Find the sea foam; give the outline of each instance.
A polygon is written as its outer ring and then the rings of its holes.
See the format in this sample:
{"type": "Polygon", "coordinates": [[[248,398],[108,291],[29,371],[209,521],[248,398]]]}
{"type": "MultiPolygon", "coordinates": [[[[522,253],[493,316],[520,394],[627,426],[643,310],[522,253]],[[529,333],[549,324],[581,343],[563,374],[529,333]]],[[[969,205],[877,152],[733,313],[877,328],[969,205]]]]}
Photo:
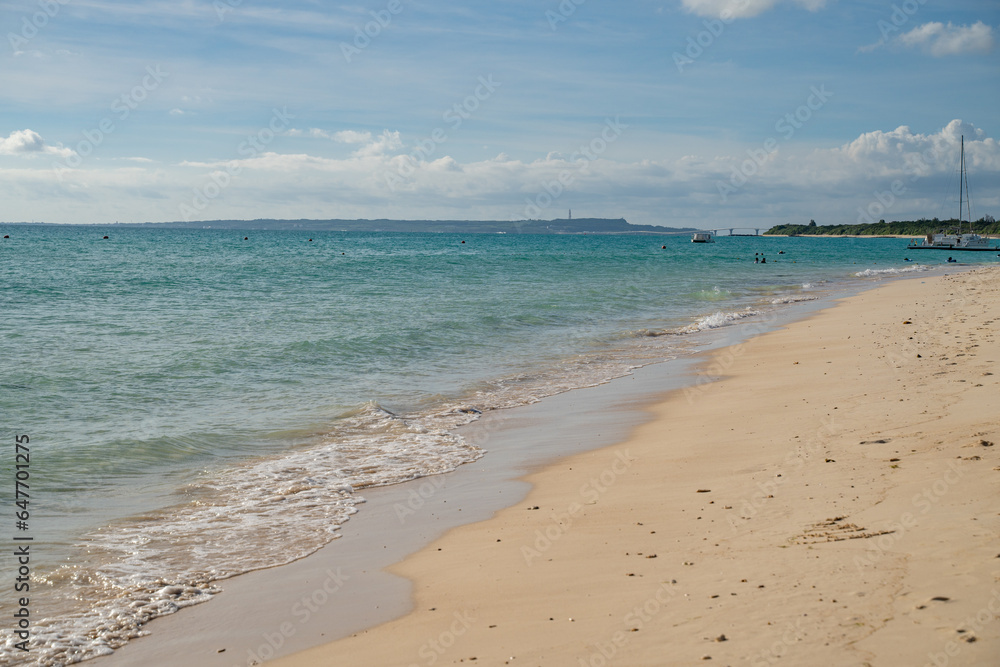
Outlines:
{"type": "Polygon", "coordinates": [[[748,307],[741,311],[729,312],[724,312],[720,311],[710,315],[701,318],[693,325],[684,329],[685,333],[708,330],[726,326],[743,319],[760,315],[761,311],[748,307]]]}
{"type": "Polygon", "coordinates": [[[901,274],[913,272],[920,272],[930,270],[929,266],[916,264],[911,266],[900,268],[868,269],[853,274],[857,277],[875,277],[879,276],[901,274]]]}

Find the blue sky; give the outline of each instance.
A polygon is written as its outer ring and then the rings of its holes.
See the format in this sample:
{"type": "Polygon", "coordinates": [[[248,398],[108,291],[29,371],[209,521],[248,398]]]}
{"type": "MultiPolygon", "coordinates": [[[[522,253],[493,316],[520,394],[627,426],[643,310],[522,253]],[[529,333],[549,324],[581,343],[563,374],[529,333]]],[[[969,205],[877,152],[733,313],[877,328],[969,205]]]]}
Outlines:
{"type": "Polygon", "coordinates": [[[550,219],[563,216],[624,217],[633,223],[704,227],[802,222],[834,223],[953,216],[957,211],[958,136],[965,134],[974,216],[1000,215],[1000,5],[994,0],[853,1],[837,0],[498,1],[376,0],[354,4],[260,0],[111,1],[89,0],[0,0],[0,221],[109,222],[274,218],[550,219]]]}

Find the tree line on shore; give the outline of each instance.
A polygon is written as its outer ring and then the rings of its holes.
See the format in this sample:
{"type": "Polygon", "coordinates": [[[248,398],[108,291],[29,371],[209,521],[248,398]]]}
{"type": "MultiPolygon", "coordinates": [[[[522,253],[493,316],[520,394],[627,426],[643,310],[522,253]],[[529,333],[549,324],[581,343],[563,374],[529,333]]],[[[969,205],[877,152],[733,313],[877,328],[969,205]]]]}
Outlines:
{"type": "MultiPolygon", "coordinates": [[[[807,224],[785,224],[773,226],[764,235],[786,235],[790,236],[811,235],[842,236],[849,235],[868,236],[924,236],[928,234],[947,232],[958,229],[959,223],[958,219],[941,220],[935,218],[910,221],[897,221],[887,222],[881,219],[877,223],[859,224],[817,225],[814,220],[807,224]]],[[[1000,235],[1000,224],[989,214],[972,223],[973,232],[983,235],[1000,235]]],[[[969,223],[965,221],[962,225],[963,234],[969,231],[969,223]]]]}

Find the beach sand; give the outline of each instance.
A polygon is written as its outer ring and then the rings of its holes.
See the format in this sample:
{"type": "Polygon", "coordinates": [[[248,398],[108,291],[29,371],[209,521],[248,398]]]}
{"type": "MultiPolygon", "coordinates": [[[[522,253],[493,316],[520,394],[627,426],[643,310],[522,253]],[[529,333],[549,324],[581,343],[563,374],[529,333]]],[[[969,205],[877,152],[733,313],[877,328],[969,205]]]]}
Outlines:
{"type": "Polygon", "coordinates": [[[668,394],[650,408],[653,417],[618,444],[562,459],[526,478],[534,486],[526,498],[489,519],[454,529],[390,570],[413,581],[414,611],[367,631],[269,663],[278,666],[349,665],[688,665],[697,662],[720,665],[1000,665],[1000,463],[1000,270],[991,267],[958,274],[893,282],[844,300],[799,322],[709,355],[696,386],[668,394]]]}

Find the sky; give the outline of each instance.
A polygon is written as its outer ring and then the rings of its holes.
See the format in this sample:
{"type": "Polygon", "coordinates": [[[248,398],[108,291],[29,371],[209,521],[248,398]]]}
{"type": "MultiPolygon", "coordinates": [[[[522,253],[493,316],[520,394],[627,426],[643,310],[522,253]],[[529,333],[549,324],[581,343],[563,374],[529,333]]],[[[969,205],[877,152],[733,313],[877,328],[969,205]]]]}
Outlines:
{"type": "Polygon", "coordinates": [[[960,137],[964,136],[973,218],[1000,216],[1000,5],[996,0],[532,0],[362,0],[356,3],[258,0],[0,0],[0,222],[98,223],[230,219],[437,219],[518,220],[605,217],[663,226],[764,228],[780,223],[833,224],[957,216],[960,137]]]}

